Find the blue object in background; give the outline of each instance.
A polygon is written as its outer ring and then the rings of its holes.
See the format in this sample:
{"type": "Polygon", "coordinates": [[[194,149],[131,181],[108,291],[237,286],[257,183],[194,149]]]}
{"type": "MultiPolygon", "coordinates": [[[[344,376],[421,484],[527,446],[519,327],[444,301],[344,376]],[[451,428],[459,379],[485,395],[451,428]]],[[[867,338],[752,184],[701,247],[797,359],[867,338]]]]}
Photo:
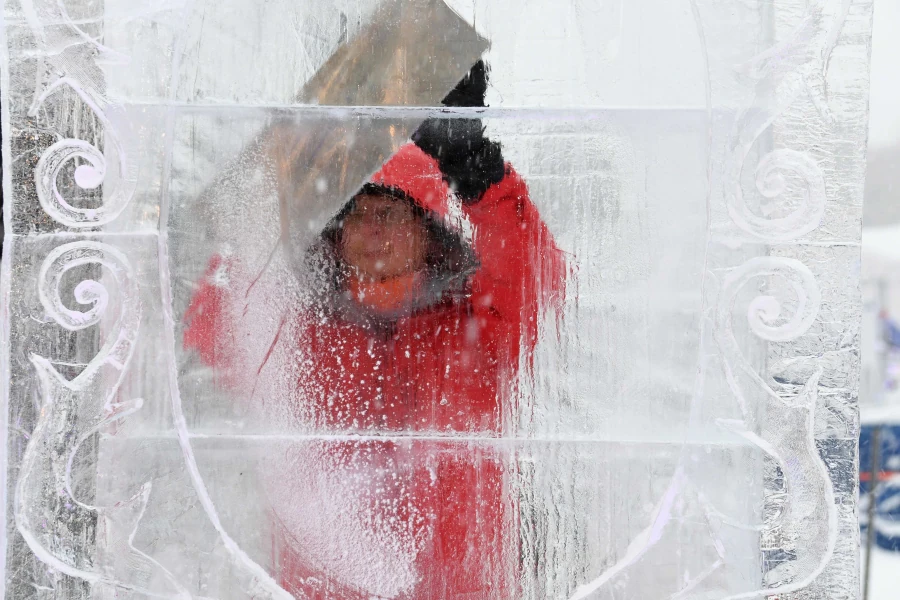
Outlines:
{"type": "MultiPolygon", "coordinates": [[[[875,542],[881,548],[900,552],[900,425],[881,425],[881,431],[879,464],[878,468],[880,484],[876,491],[875,542]]],[[[861,427],[859,452],[860,464],[860,525],[862,531],[866,531],[868,526],[866,508],[873,481],[871,470],[872,460],[872,433],[875,426],[865,425],[861,427]]]]}
{"type": "Polygon", "coordinates": [[[887,316],[882,316],[883,332],[884,341],[890,346],[894,348],[900,348],[900,326],[887,316]]]}

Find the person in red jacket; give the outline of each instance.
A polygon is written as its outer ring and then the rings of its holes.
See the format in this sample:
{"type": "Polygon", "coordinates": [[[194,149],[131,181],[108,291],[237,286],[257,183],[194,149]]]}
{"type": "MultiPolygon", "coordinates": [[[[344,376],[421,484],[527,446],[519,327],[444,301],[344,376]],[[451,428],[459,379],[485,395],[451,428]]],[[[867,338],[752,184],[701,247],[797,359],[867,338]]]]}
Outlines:
{"type": "MultiPolygon", "coordinates": [[[[429,121],[370,180],[333,219],[308,253],[311,297],[291,314],[296,360],[290,374],[295,382],[287,401],[292,420],[313,434],[309,443],[290,443],[270,484],[282,586],[299,598],[354,600],[376,597],[430,600],[515,598],[518,554],[515,503],[504,479],[504,456],[498,438],[510,431],[518,369],[535,348],[542,308],[562,294],[566,263],[528,195],[527,187],[477,123],[429,121]],[[464,152],[448,128],[453,126],[466,142],[464,152]]],[[[210,359],[209,341],[220,328],[212,294],[201,287],[189,309],[185,343],[210,359]]]]}

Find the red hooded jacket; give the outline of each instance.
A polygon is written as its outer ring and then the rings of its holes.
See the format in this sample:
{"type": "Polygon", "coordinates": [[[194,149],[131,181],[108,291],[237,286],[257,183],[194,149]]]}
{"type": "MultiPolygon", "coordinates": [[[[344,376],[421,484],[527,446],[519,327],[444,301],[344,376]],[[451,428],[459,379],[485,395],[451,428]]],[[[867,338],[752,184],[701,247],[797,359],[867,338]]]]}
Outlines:
{"type": "MultiPolygon", "coordinates": [[[[297,345],[296,390],[290,396],[298,419],[330,441],[289,448],[288,472],[280,475],[284,508],[303,505],[305,509],[276,508],[281,584],[300,598],[353,600],[376,597],[446,600],[459,598],[492,600],[515,597],[518,550],[515,503],[504,480],[504,446],[498,441],[514,417],[514,390],[521,360],[528,361],[537,339],[541,308],[563,292],[565,261],[531,201],[524,181],[507,165],[504,179],[489,188],[477,203],[461,204],[447,186],[435,160],[411,143],[400,149],[371,179],[372,184],[399,192],[418,204],[475,255],[474,269],[466,271],[463,290],[440,295],[381,326],[342,316],[341,311],[301,310],[291,331],[297,345]]],[[[215,261],[186,314],[185,347],[196,349],[206,363],[224,366],[223,288],[210,279],[221,264],[215,261]]]]}

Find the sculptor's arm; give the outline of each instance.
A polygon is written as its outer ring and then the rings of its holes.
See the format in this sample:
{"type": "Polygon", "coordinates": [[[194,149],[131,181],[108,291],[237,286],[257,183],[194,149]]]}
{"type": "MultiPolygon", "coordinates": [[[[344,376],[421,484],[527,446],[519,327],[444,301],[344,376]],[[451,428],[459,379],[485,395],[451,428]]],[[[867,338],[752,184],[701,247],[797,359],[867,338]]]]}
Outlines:
{"type": "Polygon", "coordinates": [[[542,308],[561,299],[564,289],[566,273],[565,258],[529,197],[525,181],[507,164],[504,179],[489,188],[478,202],[467,204],[464,209],[474,228],[474,245],[480,268],[471,280],[475,312],[502,321],[513,333],[520,332],[520,347],[530,352],[536,341],[538,324],[542,308]]]}

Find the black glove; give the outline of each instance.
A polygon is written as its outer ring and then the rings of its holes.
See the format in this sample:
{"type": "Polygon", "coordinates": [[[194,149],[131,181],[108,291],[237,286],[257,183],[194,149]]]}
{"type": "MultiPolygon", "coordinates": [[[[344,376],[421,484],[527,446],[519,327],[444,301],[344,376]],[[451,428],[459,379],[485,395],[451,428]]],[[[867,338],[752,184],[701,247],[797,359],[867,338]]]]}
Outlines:
{"type": "MultiPolygon", "coordinates": [[[[474,203],[480,200],[486,190],[492,185],[502,180],[505,174],[505,167],[500,144],[484,136],[484,127],[480,119],[448,118],[444,119],[428,119],[412,134],[412,140],[417,146],[437,160],[445,179],[463,202],[474,203]]],[[[484,107],[488,80],[487,66],[480,60],[442,101],[442,105],[457,107],[484,107]]]]}

